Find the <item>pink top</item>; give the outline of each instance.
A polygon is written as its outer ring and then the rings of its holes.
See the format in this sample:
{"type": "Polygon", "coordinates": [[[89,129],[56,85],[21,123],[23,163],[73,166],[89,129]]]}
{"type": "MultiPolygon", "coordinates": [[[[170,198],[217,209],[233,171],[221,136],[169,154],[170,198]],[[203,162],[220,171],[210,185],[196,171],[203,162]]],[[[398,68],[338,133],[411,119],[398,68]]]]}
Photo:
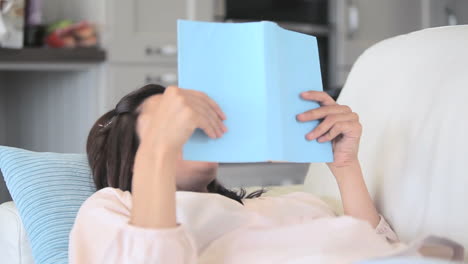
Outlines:
{"type": "Polygon", "coordinates": [[[398,238],[383,218],[375,230],[367,222],[344,216],[338,218],[327,204],[310,194],[298,192],[275,197],[264,197],[244,200],[245,206],[222,195],[190,192],[176,192],[178,227],[169,229],[147,229],[129,225],[132,203],[131,193],[112,188],[105,188],[95,193],[84,203],[80,209],[70,236],[69,258],[71,263],[169,263],[173,264],[266,263],[349,263],[359,260],[391,255],[396,249],[390,242],[397,242],[398,238]]]}

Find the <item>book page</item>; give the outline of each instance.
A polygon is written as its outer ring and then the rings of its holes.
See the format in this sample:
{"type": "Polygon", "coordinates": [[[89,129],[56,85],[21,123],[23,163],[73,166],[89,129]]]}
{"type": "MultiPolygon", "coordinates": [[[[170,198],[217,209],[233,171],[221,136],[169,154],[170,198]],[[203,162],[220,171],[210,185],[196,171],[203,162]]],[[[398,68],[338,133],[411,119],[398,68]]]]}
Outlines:
{"type": "MultiPolygon", "coordinates": [[[[319,107],[318,103],[304,100],[300,97],[300,93],[305,91],[312,90],[323,91],[322,84],[317,42],[315,37],[283,29],[276,25],[275,35],[276,33],[275,41],[278,49],[276,53],[278,57],[276,71],[268,74],[274,76],[279,86],[279,98],[281,98],[282,111],[277,121],[271,124],[273,129],[282,129],[283,156],[274,160],[280,160],[294,162],[331,162],[333,158],[331,142],[319,143],[315,140],[311,141],[306,140],[305,135],[311,131],[318,125],[318,121],[304,122],[297,121],[296,115],[306,111],[319,107]]],[[[277,107],[274,105],[269,105],[270,109],[277,107]]]]}

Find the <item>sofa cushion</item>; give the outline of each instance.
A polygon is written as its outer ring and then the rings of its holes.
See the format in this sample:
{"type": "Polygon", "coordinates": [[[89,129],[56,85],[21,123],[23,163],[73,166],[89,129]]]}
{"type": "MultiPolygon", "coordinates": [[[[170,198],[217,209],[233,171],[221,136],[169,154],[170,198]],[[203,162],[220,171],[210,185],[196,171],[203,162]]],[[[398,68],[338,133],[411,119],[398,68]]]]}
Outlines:
{"type": "Polygon", "coordinates": [[[9,147],[0,146],[0,169],[4,176],[6,184],[17,207],[30,243],[35,264],[48,263],[68,263],[68,243],[69,235],[77,213],[82,203],[95,192],[95,190],[87,160],[85,155],[75,154],[40,153],[9,147]]]}

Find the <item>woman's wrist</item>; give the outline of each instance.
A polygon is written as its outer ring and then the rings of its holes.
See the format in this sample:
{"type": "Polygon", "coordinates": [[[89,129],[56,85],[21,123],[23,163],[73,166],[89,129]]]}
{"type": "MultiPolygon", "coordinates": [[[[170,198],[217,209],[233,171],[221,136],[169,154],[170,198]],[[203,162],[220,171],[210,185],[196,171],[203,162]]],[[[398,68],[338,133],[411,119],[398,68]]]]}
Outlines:
{"type": "Polygon", "coordinates": [[[368,221],[374,228],[379,223],[380,217],[374,205],[365,183],[363,175],[359,161],[356,159],[355,161],[351,162],[346,166],[334,166],[331,164],[327,164],[334,175],[339,188],[345,214],[356,218],[368,221]]]}
{"type": "Polygon", "coordinates": [[[362,172],[360,164],[357,158],[356,159],[350,162],[345,166],[336,166],[332,164],[334,163],[327,163],[327,165],[334,176],[338,183],[338,184],[346,177],[362,177],[362,172]]]}
{"type": "Polygon", "coordinates": [[[134,174],[132,182],[132,190],[133,204],[131,216],[131,223],[137,226],[149,228],[166,228],[176,226],[175,213],[176,169],[179,152],[175,149],[164,144],[154,145],[142,141],[138,149],[135,157],[134,170],[134,174]]]}
{"type": "Polygon", "coordinates": [[[164,156],[171,156],[176,155],[182,152],[182,145],[178,145],[172,144],[166,138],[162,137],[155,137],[154,134],[158,134],[162,132],[156,133],[150,133],[154,136],[144,136],[140,139],[140,143],[137,151],[137,155],[140,153],[145,153],[142,155],[159,157],[164,156]]]}

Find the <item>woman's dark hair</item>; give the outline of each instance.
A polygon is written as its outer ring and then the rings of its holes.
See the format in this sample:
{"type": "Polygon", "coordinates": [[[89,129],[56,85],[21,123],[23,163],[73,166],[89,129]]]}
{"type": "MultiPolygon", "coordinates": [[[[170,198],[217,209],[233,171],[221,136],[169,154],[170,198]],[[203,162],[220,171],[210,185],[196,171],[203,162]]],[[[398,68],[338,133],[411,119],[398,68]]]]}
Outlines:
{"type": "MultiPolygon", "coordinates": [[[[134,161],[139,144],[139,139],[136,131],[136,127],[138,114],[137,110],[144,100],[151,96],[164,93],[165,88],[159,85],[149,84],[141,88],[132,92],[121,99],[113,110],[109,111],[99,118],[93,126],[88,136],[86,149],[87,153],[88,161],[92,171],[93,177],[97,190],[107,187],[119,188],[123,191],[131,191],[134,161]]],[[[266,191],[262,189],[251,193],[247,195],[246,191],[242,188],[238,193],[223,187],[216,179],[208,184],[207,188],[209,192],[219,194],[235,200],[241,203],[243,198],[254,198],[260,196],[266,191]]]]}

